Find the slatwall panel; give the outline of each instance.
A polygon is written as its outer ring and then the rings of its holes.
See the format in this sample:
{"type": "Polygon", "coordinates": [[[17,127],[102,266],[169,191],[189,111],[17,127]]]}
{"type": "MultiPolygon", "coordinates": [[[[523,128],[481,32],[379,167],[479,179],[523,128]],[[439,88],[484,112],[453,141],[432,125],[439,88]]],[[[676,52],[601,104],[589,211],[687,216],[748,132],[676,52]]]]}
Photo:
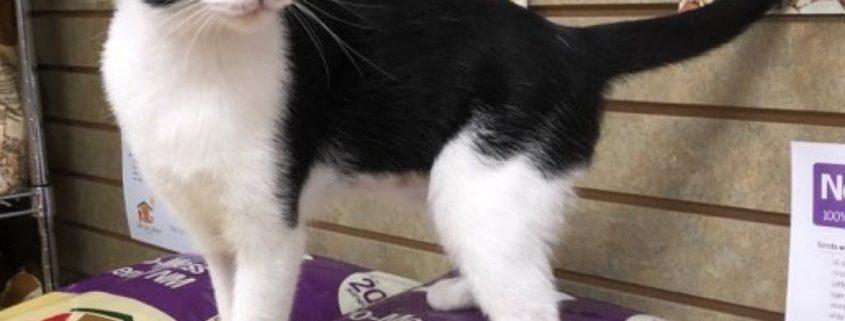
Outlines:
{"type": "MultiPolygon", "coordinates": [[[[845,41],[841,41],[845,20],[839,17],[769,17],[735,43],[696,61],[632,77],[617,84],[609,96],[606,126],[594,167],[579,185],[580,204],[568,216],[568,232],[556,251],[556,272],[562,289],[642,309],[676,320],[783,320],[788,233],[788,147],[791,140],[842,142],[845,123],[845,79],[841,75],[845,62],[831,52],[845,52],[845,41]]],[[[87,275],[166,252],[129,239],[122,205],[119,134],[102,94],[97,62],[111,8],[110,0],[33,0],[50,154],[60,208],[59,228],[62,268],[76,275],[87,275]]],[[[450,269],[432,233],[425,215],[418,207],[370,195],[354,195],[336,200],[327,212],[310,226],[309,251],[422,280],[430,279],[450,269]]],[[[673,13],[675,5],[665,0],[534,0],[529,8],[560,23],[579,25],[673,13]]]]}

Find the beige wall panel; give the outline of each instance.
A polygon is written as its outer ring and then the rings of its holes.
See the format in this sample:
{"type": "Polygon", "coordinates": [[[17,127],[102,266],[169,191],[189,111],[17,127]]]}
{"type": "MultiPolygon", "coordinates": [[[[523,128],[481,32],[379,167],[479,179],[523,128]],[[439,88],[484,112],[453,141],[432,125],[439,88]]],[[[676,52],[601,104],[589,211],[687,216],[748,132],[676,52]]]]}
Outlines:
{"type": "Polygon", "coordinates": [[[54,175],[53,180],[58,207],[57,211],[60,219],[115,233],[128,235],[129,233],[123,202],[123,193],[120,187],[78,178],[59,175],[54,175]]]}
{"type": "Polygon", "coordinates": [[[35,37],[36,49],[38,53],[38,60],[39,64],[74,66],[81,67],[98,67],[102,44],[106,38],[106,32],[109,18],[105,17],[77,16],[46,16],[33,19],[33,30],[35,37]]]}
{"type": "Polygon", "coordinates": [[[115,268],[136,263],[165,254],[165,252],[131,242],[63,224],[59,224],[57,228],[57,242],[59,250],[60,267],[90,275],[108,271],[115,268]]]}
{"type": "Polygon", "coordinates": [[[674,321],[750,321],[755,319],[747,318],[721,312],[671,302],[663,301],[658,299],[594,287],[578,283],[563,280],[558,282],[559,288],[573,295],[587,297],[616,304],[655,315],[674,321]]]}
{"type": "Polygon", "coordinates": [[[105,124],[112,124],[116,121],[104,97],[101,77],[96,74],[43,71],[38,74],[41,85],[44,114],[47,116],[105,124]]]}
{"type": "Polygon", "coordinates": [[[444,255],[409,248],[368,239],[355,237],[313,228],[309,228],[308,253],[329,257],[373,269],[395,274],[422,281],[429,281],[441,276],[451,269],[444,255]]]}
{"type": "MultiPolygon", "coordinates": [[[[845,62],[830,52],[845,52],[845,42],[841,41],[841,36],[845,30],[845,21],[832,17],[794,17],[790,18],[771,18],[760,22],[733,43],[706,56],[684,63],[631,77],[618,83],[608,97],[615,99],[690,104],[710,104],[757,108],[845,112],[845,91],[838,89],[845,88],[845,79],[840,71],[845,69],[845,62]],[[808,48],[824,48],[824,50],[808,50],[808,48]]],[[[552,18],[557,22],[569,25],[584,25],[617,20],[621,18],[575,17],[571,18],[552,18]]]]}
{"type": "Polygon", "coordinates": [[[47,143],[51,167],[83,174],[118,180],[121,180],[121,152],[120,135],[116,132],[50,123],[45,126],[47,143]]]}
{"type": "Polygon", "coordinates": [[[845,130],[838,128],[692,118],[611,113],[606,116],[603,136],[593,165],[580,185],[592,188],[668,198],[787,213],[789,209],[790,142],[800,140],[839,143],[845,142],[845,130]]]}
{"type": "Polygon", "coordinates": [[[428,213],[423,210],[426,203],[422,200],[411,202],[400,201],[392,195],[364,192],[346,194],[331,201],[325,211],[321,211],[315,218],[319,220],[347,226],[364,228],[368,230],[436,244],[438,241],[433,229],[428,213]]]}
{"type": "Polygon", "coordinates": [[[568,231],[556,251],[558,264],[565,269],[702,297],[775,311],[784,311],[788,249],[788,229],[770,225],[744,222],[597,202],[583,201],[576,212],[567,218],[568,231]]]}

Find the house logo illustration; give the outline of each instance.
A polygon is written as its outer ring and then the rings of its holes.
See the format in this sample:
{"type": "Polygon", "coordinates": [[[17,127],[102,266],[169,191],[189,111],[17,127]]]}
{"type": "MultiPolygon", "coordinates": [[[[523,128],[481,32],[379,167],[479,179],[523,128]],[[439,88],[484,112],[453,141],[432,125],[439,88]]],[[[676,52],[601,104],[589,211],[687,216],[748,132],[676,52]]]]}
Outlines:
{"type": "Polygon", "coordinates": [[[146,224],[150,225],[154,223],[154,207],[155,199],[151,197],[149,200],[140,202],[136,207],[139,223],[146,224]]]}

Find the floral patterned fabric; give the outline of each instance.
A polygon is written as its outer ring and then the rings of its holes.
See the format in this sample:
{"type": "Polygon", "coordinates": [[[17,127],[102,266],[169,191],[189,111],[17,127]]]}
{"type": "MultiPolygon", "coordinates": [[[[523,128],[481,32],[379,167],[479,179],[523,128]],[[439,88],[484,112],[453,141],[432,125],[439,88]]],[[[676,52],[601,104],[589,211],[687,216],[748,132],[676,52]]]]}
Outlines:
{"type": "MultiPolygon", "coordinates": [[[[18,191],[22,188],[25,181],[26,161],[25,124],[21,102],[17,55],[16,48],[4,42],[0,42],[0,195],[4,195],[18,191]]],[[[0,39],[14,39],[14,34],[7,34],[14,30],[7,25],[0,28],[0,39]]],[[[11,16],[10,12],[3,12],[0,16],[6,17],[11,16]]],[[[0,11],[11,10],[5,6],[1,6],[0,11]]]]}

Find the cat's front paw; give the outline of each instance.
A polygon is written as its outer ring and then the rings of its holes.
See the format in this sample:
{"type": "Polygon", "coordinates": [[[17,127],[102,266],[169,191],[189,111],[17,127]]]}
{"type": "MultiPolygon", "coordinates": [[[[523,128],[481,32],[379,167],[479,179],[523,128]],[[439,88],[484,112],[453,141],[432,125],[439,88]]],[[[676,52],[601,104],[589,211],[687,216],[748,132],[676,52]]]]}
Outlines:
{"type": "Polygon", "coordinates": [[[472,295],[469,283],[460,277],[441,280],[429,287],[427,291],[427,299],[429,306],[438,311],[452,311],[468,309],[476,306],[474,298],[472,295]]]}

